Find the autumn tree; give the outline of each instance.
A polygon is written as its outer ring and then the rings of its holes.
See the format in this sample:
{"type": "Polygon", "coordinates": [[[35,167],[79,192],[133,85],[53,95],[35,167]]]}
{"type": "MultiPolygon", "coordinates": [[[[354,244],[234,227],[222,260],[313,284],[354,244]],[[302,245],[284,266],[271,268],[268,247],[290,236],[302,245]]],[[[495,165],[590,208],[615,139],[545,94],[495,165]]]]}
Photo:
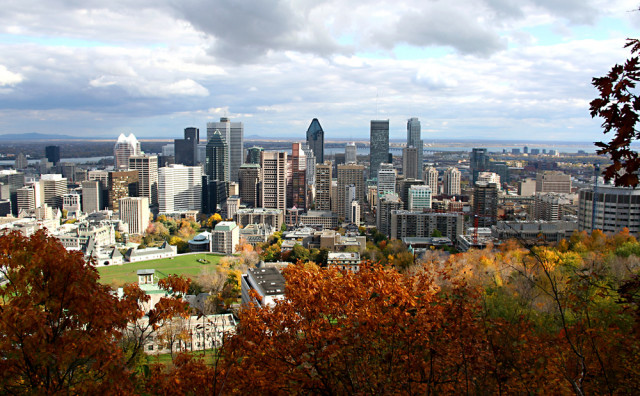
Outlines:
{"type": "Polygon", "coordinates": [[[640,104],[640,96],[636,88],[636,84],[640,79],[640,61],[638,57],[640,50],[640,39],[628,39],[625,47],[630,48],[632,56],[622,65],[615,64],[606,76],[593,78],[593,85],[599,90],[599,97],[590,102],[591,117],[603,117],[602,129],[605,134],[613,132],[614,135],[609,142],[595,142],[599,149],[597,153],[603,155],[609,155],[614,162],[604,170],[605,180],[613,179],[617,186],[637,186],[639,181],[637,172],[640,168],[640,158],[637,151],[630,147],[632,142],[640,138],[640,132],[635,128],[639,118],[640,104]]]}

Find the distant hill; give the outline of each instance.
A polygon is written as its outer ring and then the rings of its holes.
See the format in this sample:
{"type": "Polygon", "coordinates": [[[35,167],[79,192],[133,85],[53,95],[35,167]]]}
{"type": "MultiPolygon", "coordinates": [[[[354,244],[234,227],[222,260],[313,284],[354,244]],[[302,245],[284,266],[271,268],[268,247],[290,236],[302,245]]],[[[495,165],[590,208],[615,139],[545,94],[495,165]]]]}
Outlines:
{"type": "Polygon", "coordinates": [[[43,140],[70,140],[87,139],[86,137],[82,137],[66,135],[56,134],[45,134],[33,132],[34,133],[10,134],[0,134],[0,141],[20,141],[43,140]]]}

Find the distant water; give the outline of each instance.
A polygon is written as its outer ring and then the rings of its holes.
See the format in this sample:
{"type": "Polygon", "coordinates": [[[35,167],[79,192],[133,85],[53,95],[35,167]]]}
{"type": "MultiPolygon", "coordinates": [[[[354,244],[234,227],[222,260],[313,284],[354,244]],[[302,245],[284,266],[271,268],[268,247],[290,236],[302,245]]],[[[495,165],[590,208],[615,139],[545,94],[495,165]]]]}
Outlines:
{"type": "MultiPolygon", "coordinates": [[[[99,156],[97,157],[93,157],[71,158],[63,158],[59,161],[62,163],[72,163],[77,164],[92,163],[96,163],[104,159],[113,159],[113,156],[99,156]]],[[[15,160],[1,160],[0,165],[15,165],[15,160]]],[[[40,163],[41,159],[29,159],[28,162],[30,164],[36,164],[40,163]]]]}

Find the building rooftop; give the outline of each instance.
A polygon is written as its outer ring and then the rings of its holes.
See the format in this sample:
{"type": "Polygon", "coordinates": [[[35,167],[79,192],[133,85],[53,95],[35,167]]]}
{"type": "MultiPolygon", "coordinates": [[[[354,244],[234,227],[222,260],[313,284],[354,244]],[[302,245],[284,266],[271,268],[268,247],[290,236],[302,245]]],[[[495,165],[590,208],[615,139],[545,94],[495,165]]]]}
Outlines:
{"type": "Polygon", "coordinates": [[[236,223],[232,221],[224,221],[220,222],[215,226],[214,231],[231,231],[237,227],[236,223]]]}
{"type": "Polygon", "coordinates": [[[268,296],[283,294],[285,290],[285,279],[276,268],[267,267],[265,268],[252,268],[248,269],[248,275],[252,277],[256,282],[258,286],[262,289],[263,295],[268,296]]]}

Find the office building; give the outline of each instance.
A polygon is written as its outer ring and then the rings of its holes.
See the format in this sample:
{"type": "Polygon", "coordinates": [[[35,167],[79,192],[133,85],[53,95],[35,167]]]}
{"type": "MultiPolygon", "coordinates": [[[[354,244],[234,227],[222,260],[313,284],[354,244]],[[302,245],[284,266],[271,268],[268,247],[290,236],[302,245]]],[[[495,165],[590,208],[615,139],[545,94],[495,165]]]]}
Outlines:
{"type": "Polygon", "coordinates": [[[244,204],[249,207],[257,207],[259,200],[259,191],[261,187],[262,177],[261,169],[259,164],[251,163],[244,163],[239,170],[239,190],[241,201],[244,204]]]}
{"type": "Polygon", "coordinates": [[[377,177],[377,191],[378,197],[385,195],[389,193],[396,193],[396,186],[397,174],[392,164],[386,163],[381,163],[379,169],[377,177]]]}
{"type": "Polygon", "coordinates": [[[360,204],[364,203],[365,192],[364,177],[364,166],[355,164],[347,164],[343,165],[338,165],[337,184],[337,213],[339,218],[345,219],[347,214],[347,205],[346,186],[353,185],[356,193],[355,198],[360,204]]]}
{"type": "Polygon", "coordinates": [[[432,193],[430,186],[424,185],[412,185],[408,191],[408,211],[418,211],[420,212],[427,209],[431,209],[432,193]]]}
{"type": "MultiPolygon", "coordinates": [[[[200,141],[199,134],[199,129],[194,127],[189,127],[184,129],[184,139],[174,139],[174,150],[175,162],[177,164],[181,164],[187,166],[196,166],[198,163],[198,146],[200,141]]],[[[163,149],[163,155],[172,155],[164,153],[164,146],[163,149]]]]}
{"type": "Polygon", "coordinates": [[[43,199],[46,204],[53,209],[57,208],[62,209],[63,205],[63,201],[62,197],[67,193],[67,179],[62,177],[60,174],[46,174],[41,176],[40,182],[43,194],[43,199]]]}
{"type": "Polygon", "coordinates": [[[120,134],[116,143],[114,147],[115,169],[118,170],[124,170],[128,169],[129,161],[129,157],[139,155],[143,154],[142,153],[139,142],[133,134],[126,136],[124,134],[120,134]]]}
{"type": "MultiPolygon", "coordinates": [[[[403,205],[400,209],[408,210],[409,200],[409,189],[414,186],[422,186],[426,185],[424,180],[416,179],[399,179],[396,184],[397,185],[396,190],[398,195],[403,203],[403,205]]],[[[433,195],[433,192],[430,193],[433,195]]]]}
{"type": "Polygon", "coordinates": [[[64,194],[62,198],[63,198],[63,204],[62,209],[67,211],[68,216],[78,214],[81,210],[81,196],[75,192],[72,193],[64,194]]]}
{"type": "Polygon", "coordinates": [[[241,198],[237,195],[230,195],[226,200],[224,209],[223,214],[224,218],[230,219],[234,218],[235,215],[240,207],[241,203],[241,198]]]}
{"type": "Polygon", "coordinates": [[[377,230],[385,235],[390,236],[391,234],[391,215],[392,211],[402,209],[403,203],[397,194],[393,193],[390,193],[379,197],[378,201],[376,217],[376,224],[377,230]]]}
{"type": "Polygon", "coordinates": [[[260,162],[261,154],[264,150],[264,148],[255,146],[250,148],[247,151],[247,163],[260,165],[260,162]]]}
{"type": "Polygon", "coordinates": [[[627,227],[632,235],[637,235],[640,231],[640,190],[624,187],[618,187],[598,185],[596,194],[595,221],[592,221],[594,209],[593,201],[594,199],[594,192],[593,188],[583,189],[579,191],[578,214],[578,229],[581,230],[591,231],[597,229],[610,233],[616,233],[627,227]]]}
{"type": "Polygon", "coordinates": [[[423,155],[424,146],[423,141],[421,138],[421,128],[420,121],[415,117],[408,119],[407,126],[407,147],[412,147],[416,148],[416,155],[417,153],[416,164],[417,174],[414,176],[409,176],[419,179],[423,178],[423,155]]]}
{"type": "Polygon", "coordinates": [[[315,156],[310,148],[307,143],[303,143],[301,146],[306,158],[306,181],[308,186],[315,186],[315,179],[316,161],[315,156]]]}
{"type": "Polygon", "coordinates": [[[381,163],[389,162],[389,120],[372,120],[370,124],[370,177],[373,178],[377,176],[381,163]]]}
{"type": "Polygon", "coordinates": [[[135,234],[142,235],[146,230],[150,222],[150,218],[149,201],[147,197],[125,197],[119,199],[119,214],[120,220],[128,225],[129,234],[135,234]]]}
{"type": "Polygon", "coordinates": [[[497,219],[498,197],[498,185],[495,183],[477,181],[474,188],[473,203],[473,208],[474,224],[477,216],[477,223],[478,227],[489,227],[496,224],[497,219]]]}
{"type": "Polygon", "coordinates": [[[489,171],[489,159],[487,155],[487,148],[473,148],[470,157],[470,169],[472,176],[472,185],[478,180],[478,175],[480,172],[489,171]]]}
{"type": "Polygon", "coordinates": [[[290,174],[288,177],[287,195],[287,207],[292,208],[294,207],[303,211],[306,211],[307,207],[307,194],[306,171],[306,157],[300,143],[292,143],[292,155],[288,158],[289,162],[288,170],[290,174]]]}
{"type": "Polygon", "coordinates": [[[232,221],[222,221],[217,224],[211,234],[212,251],[229,255],[235,253],[235,249],[239,242],[240,229],[236,223],[232,221]]]}
{"type": "Polygon", "coordinates": [[[403,174],[405,178],[417,179],[420,172],[418,170],[418,148],[414,147],[403,147],[403,174]]]}
{"type": "Polygon", "coordinates": [[[346,164],[353,163],[357,163],[357,148],[355,143],[351,142],[346,144],[345,149],[345,162],[346,164]]]}
{"type": "Polygon", "coordinates": [[[16,190],[17,210],[18,214],[21,210],[28,211],[34,210],[42,205],[41,188],[40,183],[37,183],[24,186],[16,190]]]}
{"type": "Polygon", "coordinates": [[[162,146],[161,151],[161,155],[165,157],[175,157],[175,143],[171,144],[167,144],[162,146]]]}
{"type": "Polygon", "coordinates": [[[243,208],[236,212],[234,220],[240,225],[244,227],[250,224],[266,224],[276,230],[279,230],[284,222],[284,211],[280,209],[250,208],[243,208]]]}
{"type": "Polygon", "coordinates": [[[158,172],[158,191],[159,213],[171,213],[189,211],[201,211],[202,207],[202,166],[187,166],[179,164],[176,164],[160,168],[158,172]]]}
{"type": "Polygon", "coordinates": [[[227,148],[226,156],[224,162],[227,168],[228,177],[224,180],[238,182],[238,172],[240,167],[244,162],[244,127],[242,122],[232,122],[226,117],[221,117],[219,122],[207,122],[207,141],[209,141],[216,130],[220,132],[222,139],[226,142],[227,148]]]}
{"type": "Polygon", "coordinates": [[[309,147],[313,152],[316,160],[316,164],[320,164],[324,163],[324,132],[317,118],[314,118],[311,123],[306,133],[306,140],[309,147]]]}
{"type": "Polygon", "coordinates": [[[453,167],[449,167],[443,174],[443,191],[444,195],[452,196],[461,194],[461,172],[457,168],[453,167]]]}
{"type": "Polygon", "coordinates": [[[88,214],[99,211],[103,210],[105,206],[103,202],[104,197],[103,192],[103,188],[99,180],[87,180],[82,182],[81,181],[82,191],[82,211],[88,214]]]}
{"type": "Polygon", "coordinates": [[[288,164],[286,152],[275,152],[264,151],[261,154],[262,182],[260,195],[261,201],[261,207],[265,208],[280,209],[284,212],[286,210],[287,192],[287,170],[288,164]]]}
{"type": "Polygon", "coordinates": [[[545,193],[549,192],[564,193],[571,193],[571,176],[559,171],[541,171],[536,174],[536,193],[545,193]]]}
{"type": "Polygon", "coordinates": [[[228,182],[229,180],[228,161],[225,160],[228,158],[228,146],[223,136],[220,131],[216,129],[210,134],[206,148],[206,153],[205,174],[209,181],[217,180],[218,181],[228,182]]]}
{"type": "Polygon", "coordinates": [[[25,177],[24,173],[13,170],[0,170],[0,185],[4,185],[5,193],[3,193],[2,199],[10,199],[12,207],[12,212],[15,216],[18,214],[17,201],[17,190],[25,185],[25,177]]]}
{"type": "Polygon", "coordinates": [[[134,170],[129,171],[119,171],[109,172],[107,189],[108,193],[108,208],[118,212],[120,199],[127,197],[135,197],[137,194],[139,189],[138,184],[139,181],[138,176],[138,171],[134,170]]]}
{"type": "Polygon", "coordinates": [[[573,201],[568,194],[556,193],[536,193],[534,200],[533,215],[534,220],[553,221],[562,220],[566,214],[572,213],[574,211],[568,208],[573,207],[573,201]]]}
{"type": "Polygon", "coordinates": [[[476,177],[477,181],[479,181],[487,183],[495,183],[498,187],[499,191],[500,190],[501,184],[501,179],[499,175],[495,173],[491,172],[479,172],[476,177]]]}
{"type": "Polygon", "coordinates": [[[51,145],[53,146],[46,146],[45,149],[45,155],[49,163],[50,162],[55,166],[56,164],[57,166],[60,161],[60,148],[59,146],[55,146],[51,145]]]}
{"type": "Polygon", "coordinates": [[[332,165],[330,161],[328,161],[323,164],[316,164],[316,173],[315,177],[316,181],[315,188],[315,210],[320,211],[331,211],[331,194],[332,172],[332,165]]]}
{"type": "Polygon", "coordinates": [[[501,183],[508,183],[510,179],[510,174],[509,167],[507,163],[503,161],[489,161],[489,171],[493,172],[499,175],[501,183]]]}
{"type": "Polygon", "coordinates": [[[152,207],[158,204],[158,157],[155,155],[148,155],[144,154],[129,157],[129,170],[134,170],[138,171],[138,191],[136,196],[149,198],[149,202],[152,207]]]}
{"type": "Polygon", "coordinates": [[[205,174],[202,178],[202,212],[206,214],[220,213],[224,206],[228,195],[229,183],[225,181],[213,180],[209,180],[205,174]]]}
{"type": "Polygon", "coordinates": [[[436,168],[432,167],[429,167],[424,170],[423,179],[427,185],[431,187],[432,195],[438,195],[439,174],[436,168]]]}

